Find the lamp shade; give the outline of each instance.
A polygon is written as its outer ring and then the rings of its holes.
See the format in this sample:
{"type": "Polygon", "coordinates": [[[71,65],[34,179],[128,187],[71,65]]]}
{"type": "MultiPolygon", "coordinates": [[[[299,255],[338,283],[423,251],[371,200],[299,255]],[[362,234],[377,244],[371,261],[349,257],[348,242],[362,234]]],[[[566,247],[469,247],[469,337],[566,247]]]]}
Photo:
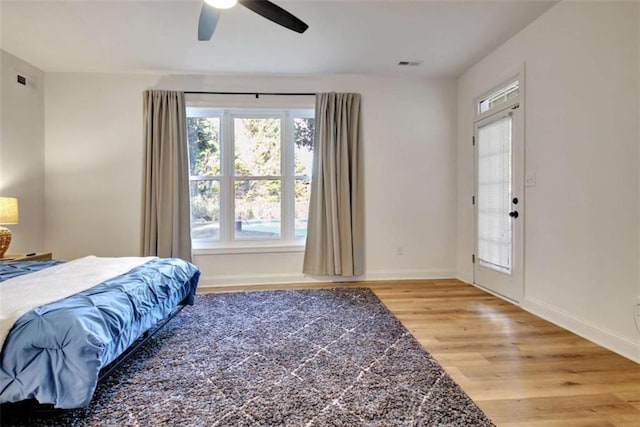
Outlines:
{"type": "Polygon", "coordinates": [[[11,197],[0,197],[0,224],[17,224],[19,219],[18,208],[18,203],[17,198],[11,197]]]}

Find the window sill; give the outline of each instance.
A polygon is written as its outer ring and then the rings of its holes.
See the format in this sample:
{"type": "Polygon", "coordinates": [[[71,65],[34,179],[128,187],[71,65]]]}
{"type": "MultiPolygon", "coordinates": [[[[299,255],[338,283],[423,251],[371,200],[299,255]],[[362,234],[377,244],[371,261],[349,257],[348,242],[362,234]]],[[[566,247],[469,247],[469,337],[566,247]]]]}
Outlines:
{"type": "Polygon", "coordinates": [[[261,244],[254,242],[248,242],[248,244],[238,244],[219,246],[212,245],[211,243],[205,243],[193,242],[192,254],[196,256],[207,255],[243,254],[281,253],[287,253],[304,252],[305,248],[304,242],[298,243],[261,244]]]}

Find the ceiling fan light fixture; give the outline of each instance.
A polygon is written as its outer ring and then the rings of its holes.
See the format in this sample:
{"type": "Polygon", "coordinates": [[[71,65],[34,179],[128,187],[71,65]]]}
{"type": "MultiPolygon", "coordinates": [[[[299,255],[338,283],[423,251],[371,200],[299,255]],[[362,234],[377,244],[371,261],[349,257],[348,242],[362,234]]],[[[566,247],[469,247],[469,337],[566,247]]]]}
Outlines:
{"type": "Polygon", "coordinates": [[[237,4],[237,0],[204,0],[207,4],[215,8],[220,9],[228,9],[236,5],[237,4]]]}
{"type": "Polygon", "coordinates": [[[230,8],[238,2],[251,11],[283,27],[298,33],[303,33],[308,29],[308,25],[284,9],[268,0],[204,0],[201,9],[200,16],[198,20],[198,41],[206,41],[210,40],[215,30],[222,13],[218,8],[230,8]]]}

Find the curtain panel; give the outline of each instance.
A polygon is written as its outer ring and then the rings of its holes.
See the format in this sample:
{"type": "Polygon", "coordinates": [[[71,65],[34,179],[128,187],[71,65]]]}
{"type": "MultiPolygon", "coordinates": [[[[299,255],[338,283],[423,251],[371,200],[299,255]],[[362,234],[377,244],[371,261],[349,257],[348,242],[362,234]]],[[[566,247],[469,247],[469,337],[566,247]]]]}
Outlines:
{"type": "Polygon", "coordinates": [[[306,247],[304,257],[303,272],[307,274],[341,276],[356,276],[364,273],[364,229],[363,192],[360,117],[360,94],[350,93],[321,93],[316,95],[314,155],[306,247]]]}
{"type": "Polygon", "coordinates": [[[142,252],[144,256],[177,257],[191,262],[190,210],[189,189],[189,172],[186,121],[186,110],[184,92],[149,90],[143,93],[145,138],[145,170],[144,175],[142,252]]]}

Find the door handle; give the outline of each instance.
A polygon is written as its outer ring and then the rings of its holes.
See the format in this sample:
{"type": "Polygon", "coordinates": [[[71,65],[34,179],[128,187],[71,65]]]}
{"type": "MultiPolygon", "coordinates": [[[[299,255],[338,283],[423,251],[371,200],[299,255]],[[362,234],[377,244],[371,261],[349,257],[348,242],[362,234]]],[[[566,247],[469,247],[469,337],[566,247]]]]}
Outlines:
{"type": "Polygon", "coordinates": [[[509,212],[509,216],[513,218],[518,218],[519,214],[518,211],[511,211],[513,212],[509,212]]]}

